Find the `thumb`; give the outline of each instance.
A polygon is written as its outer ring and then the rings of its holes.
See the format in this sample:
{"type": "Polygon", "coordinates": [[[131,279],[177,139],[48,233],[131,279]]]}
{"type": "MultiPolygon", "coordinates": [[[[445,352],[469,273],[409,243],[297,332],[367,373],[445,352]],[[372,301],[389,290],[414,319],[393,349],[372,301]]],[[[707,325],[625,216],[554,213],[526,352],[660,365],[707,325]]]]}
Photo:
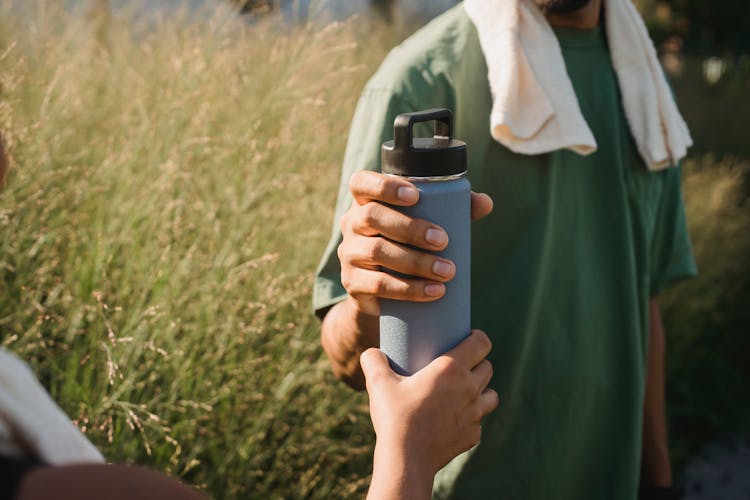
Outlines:
{"type": "Polygon", "coordinates": [[[481,220],[492,212],[494,204],[492,199],[489,195],[482,193],[471,192],[471,220],[481,220]]]}
{"type": "Polygon", "coordinates": [[[367,384],[375,383],[379,380],[395,376],[389,365],[387,357],[380,349],[374,348],[369,348],[360,355],[360,362],[367,384]]]}

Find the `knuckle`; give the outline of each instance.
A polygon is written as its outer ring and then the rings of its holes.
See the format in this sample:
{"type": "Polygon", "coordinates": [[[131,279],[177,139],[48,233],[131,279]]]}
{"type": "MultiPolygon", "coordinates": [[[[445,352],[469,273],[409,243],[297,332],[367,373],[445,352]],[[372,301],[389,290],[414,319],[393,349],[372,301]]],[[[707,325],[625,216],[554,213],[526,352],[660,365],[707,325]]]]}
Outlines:
{"type": "Polygon", "coordinates": [[[353,289],[353,283],[348,273],[342,272],[341,275],[341,281],[342,285],[346,291],[350,293],[353,289]]]}
{"type": "Polygon", "coordinates": [[[380,261],[385,252],[385,241],[381,238],[370,238],[367,247],[365,254],[371,261],[376,262],[380,261]]]}
{"type": "Polygon", "coordinates": [[[494,368],[491,362],[490,361],[486,359],[482,361],[481,366],[482,364],[482,369],[486,371],[488,375],[488,379],[492,377],[494,373],[494,368]]]}
{"type": "Polygon", "coordinates": [[[374,192],[375,196],[379,199],[384,199],[388,192],[388,183],[387,178],[383,175],[379,175],[376,185],[374,187],[374,192]]]}
{"type": "Polygon", "coordinates": [[[344,261],[346,256],[346,248],[343,241],[337,246],[337,255],[339,259],[340,263],[344,261]]]}
{"type": "Polygon", "coordinates": [[[476,342],[478,348],[483,352],[489,352],[492,347],[492,343],[488,336],[484,332],[480,332],[475,335],[476,342]]]}
{"type": "Polygon", "coordinates": [[[352,219],[352,211],[356,210],[353,206],[342,215],[339,220],[339,227],[343,235],[349,231],[350,231],[352,219]]]}
{"type": "Polygon", "coordinates": [[[441,373],[447,376],[452,376],[460,369],[458,362],[453,358],[448,356],[444,356],[439,359],[438,369],[441,373]]]}
{"type": "Polygon", "coordinates": [[[339,260],[343,267],[352,265],[353,260],[353,256],[351,251],[350,246],[346,241],[342,241],[342,242],[337,248],[337,253],[339,260]]]}
{"type": "Polygon", "coordinates": [[[359,192],[364,181],[365,175],[363,171],[357,171],[350,176],[349,181],[349,188],[350,192],[354,193],[359,192]]]}
{"type": "Polygon", "coordinates": [[[365,225],[363,218],[363,214],[366,205],[362,205],[352,208],[347,214],[347,218],[345,230],[350,233],[356,233],[360,232],[365,225]]]}
{"type": "Polygon", "coordinates": [[[372,280],[371,285],[369,291],[374,295],[380,296],[384,294],[388,289],[387,276],[381,275],[376,278],[372,280]]]}
{"type": "Polygon", "coordinates": [[[368,227],[375,227],[378,223],[382,215],[382,204],[375,202],[369,202],[363,206],[363,210],[362,225],[368,227]]]}
{"type": "Polygon", "coordinates": [[[446,356],[440,356],[433,361],[434,368],[438,374],[439,377],[445,374],[447,370],[447,364],[450,359],[446,356]]]}

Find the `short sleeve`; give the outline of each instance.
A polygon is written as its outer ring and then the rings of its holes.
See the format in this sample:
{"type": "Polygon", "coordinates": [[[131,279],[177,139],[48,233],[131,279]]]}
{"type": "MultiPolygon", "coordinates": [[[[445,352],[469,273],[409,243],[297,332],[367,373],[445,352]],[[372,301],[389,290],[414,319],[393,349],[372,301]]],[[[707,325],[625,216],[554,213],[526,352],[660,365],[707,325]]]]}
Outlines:
{"type": "Polygon", "coordinates": [[[350,129],[345,154],[330,239],[317,270],[313,291],[313,311],[320,317],[324,316],[328,308],[346,297],[346,292],[340,280],[340,264],[337,254],[337,249],[342,240],[339,223],[341,217],[351,205],[352,198],[348,188],[349,179],[354,172],[365,169],[375,171],[380,169],[380,149],[383,142],[392,138],[394,120],[397,115],[414,109],[397,93],[387,89],[366,87],[357,105],[350,129]]]}
{"type": "Polygon", "coordinates": [[[651,286],[650,293],[653,297],[675,282],[694,276],[698,273],[692,250],[686,219],[681,190],[681,167],[675,167],[663,172],[666,177],[664,189],[658,212],[654,235],[652,240],[650,280],[651,286]]]}

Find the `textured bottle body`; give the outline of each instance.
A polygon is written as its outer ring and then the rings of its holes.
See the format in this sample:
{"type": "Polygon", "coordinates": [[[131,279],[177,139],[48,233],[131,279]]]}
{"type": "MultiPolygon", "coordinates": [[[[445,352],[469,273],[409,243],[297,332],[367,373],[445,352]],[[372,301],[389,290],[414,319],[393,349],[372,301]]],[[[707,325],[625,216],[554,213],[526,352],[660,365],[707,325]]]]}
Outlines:
{"type": "Polygon", "coordinates": [[[470,257],[471,253],[470,228],[470,184],[464,176],[457,179],[441,181],[413,182],[420,192],[419,203],[410,207],[397,207],[399,211],[413,217],[428,220],[442,226],[449,236],[449,243],[446,249],[435,254],[453,261],[456,267],[456,273],[453,279],[446,283],[446,294],[438,300],[431,302],[413,302],[382,299],[380,321],[380,348],[388,357],[394,370],[402,374],[413,374],[434,359],[452,348],[470,334],[470,257]]]}

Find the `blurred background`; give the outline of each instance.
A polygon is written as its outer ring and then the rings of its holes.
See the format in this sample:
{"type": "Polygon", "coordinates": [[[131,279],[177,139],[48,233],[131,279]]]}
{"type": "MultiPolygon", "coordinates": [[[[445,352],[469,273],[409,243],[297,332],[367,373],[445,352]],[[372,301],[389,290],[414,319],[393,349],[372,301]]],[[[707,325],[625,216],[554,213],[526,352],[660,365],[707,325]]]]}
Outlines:
{"type": "MultiPolygon", "coordinates": [[[[361,88],[390,48],[455,1],[406,0],[254,1],[0,0],[0,126],[10,157],[10,174],[0,202],[0,343],[29,361],[51,393],[109,460],[150,466],[182,478],[217,498],[344,498],[367,491],[373,442],[365,395],[351,392],[333,378],[318,342],[319,325],[309,309],[313,272],[328,237],[347,129],[361,88]]],[[[750,9],[741,0],[642,0],[637,3],[647,21],[696,144],[684,164],[684,195],[700,276],[670,289],[662,298],[668,341],[668,401],[673,458],[678,476],[707,443],[723,440],[736,443],[750,437],[750,39],[750,9]]]]}

